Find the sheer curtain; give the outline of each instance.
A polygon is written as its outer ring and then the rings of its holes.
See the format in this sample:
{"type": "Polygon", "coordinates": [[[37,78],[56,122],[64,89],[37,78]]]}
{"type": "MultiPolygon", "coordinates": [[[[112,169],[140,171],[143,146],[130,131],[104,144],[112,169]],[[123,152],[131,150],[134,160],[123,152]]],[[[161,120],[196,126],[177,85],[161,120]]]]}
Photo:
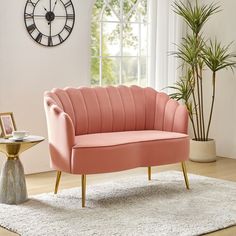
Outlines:
{"type": "Polygon", "coordinates": [[[150,72],[149,81],[149,86],[150,86],[160,91],[162,89],[168,86],[173,84],[178,78],[178,71],[177,69],[179,65],[175,56],[171,55],[170,56],[171,52],[176,51],[177,45],[181,40],[183,33],[182,21],[180,19],[173,11],[173,6],[174,0],[151,0],[150,14],[151,18],[150,20],[151,24],[150,37],[150,51],[149,53],[150,57],[149,74],[150,72]]]}

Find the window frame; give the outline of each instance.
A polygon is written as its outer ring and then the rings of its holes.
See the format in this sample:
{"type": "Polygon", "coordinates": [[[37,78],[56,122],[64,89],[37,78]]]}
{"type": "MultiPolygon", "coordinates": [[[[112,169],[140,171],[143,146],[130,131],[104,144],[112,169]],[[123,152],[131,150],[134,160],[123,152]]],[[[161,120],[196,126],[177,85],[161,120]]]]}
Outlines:
{"type": "MultiPolygon", "coordinates": [[[[150,4],[151,0],[147,0],[146,22],[140,20],[136,21],[131,21],[127,20],[132,13],[137,10],[138,7],[142,0],[138,0],[131,8],[127,15],[124,14],[123,8],[123,4],[125,0],[120,0],[120,6],[119,10],[121,15],[117,15],[116,11],[112,7],[109,3],[108,0],[104,0],[104,5],[99,13],[99,17],[95,16],[98,20],[99,24],[99,55],[91,55],[91,59],[95,58],[99,59],[99,83],[98,81],[99,86],[104,85],[103,78],[103,62],[102,62],[104,58],[119,59],[119,78],[117,78],[118,83],[115,82],[115,84],[125,84],[123,76],[124,69],[124,65],[123,58],[133,58],[137,60],[137,79],[135,80],[137,85],[141,85],[141,62],[142,58],[145,58],[146,66],[145,75],[146,73],[145,86],[149,85],[149,64],[150,56],[149,58],[150,49],[149,51],[150,43],[150,38],[149,40],[150,34],[150,4]],[[104,27],[103,29],[105,23],[115,23],[119,24],[120,30],[119,40],[120,44],[119,48],[120,52],[120,55],[115,55],[103,56],[103,39],[104,27]],[[128,56],[123,54],[123,50],[124,46],[123,42],[124,32],[124,25],[128,23],[128,24],[134,24],[138,25],[138,37],[137,44],[138,52],[136,56],[128,56]],[[106,7],[109,7],[112,12],[116,15],[117,20],[104,20],[103,15],[106,7]],[[142,34],[142,29],[141,31],[143,25],[146,25],[146,42],[145,55],[142,55],[142,41],[143,43],[142,34]]],[[[96,0],[93,6],[95,7],[96,0]]],[[[93,18],[91,23],[93,23],[93,18]]],[[[93,10],[92,13],[93,15],[93,10]]],[[[136,14],[138,13],[133,13],[136,14]]]]}

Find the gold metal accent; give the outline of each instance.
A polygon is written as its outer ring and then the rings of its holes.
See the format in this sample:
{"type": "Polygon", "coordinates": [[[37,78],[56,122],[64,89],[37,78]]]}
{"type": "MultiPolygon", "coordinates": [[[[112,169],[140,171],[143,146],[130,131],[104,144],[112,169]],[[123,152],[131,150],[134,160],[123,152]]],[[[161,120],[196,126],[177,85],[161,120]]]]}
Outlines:
{"type": "Polygon", "coordinates": [[[151,178],[151,167],[148,167],[148,179],[150,182],[151,178]]]}
{"type": "Polygon", "coordinates": [[[7,160],[8,159],[9,160],[15,160],[19,159],[19,156],[17,155],[13,156],[8,156],[7,160]]]}
{"type": "Polygon", "coordinates": [[[60,181],[61,175],[61,171],[57,171],[56,183],[55,184],[54,194],[57,194],[60,181]]]}
{"type": "Polygon", "coordinates": [[[85,207],[86,195],[86,175],[83,174],[81,177],[81,181],[82,193],[82,207],[85,207]]]}
{"type": "Polygon", "coordinates": [[[5,153],[8,158],[11,159],[17,159],[20,154],[26,150],[30,148],[43,141],[45,139],[42,137],[38,136],[34,136],[30,137],[29,135],[29,138],[25,140],[21,141],[13,141],[6,139],[4,139],[0,138],[0,152],[1,152],[5,153]]]}
{"type": "Polygon", "coordinates": [[[187,170],[186,167],[185,162],[181,162],[183,174],[184,176],[186,187],[187,189],[191,189],[189,187],[189,182],[187,174],[187,170]]]}

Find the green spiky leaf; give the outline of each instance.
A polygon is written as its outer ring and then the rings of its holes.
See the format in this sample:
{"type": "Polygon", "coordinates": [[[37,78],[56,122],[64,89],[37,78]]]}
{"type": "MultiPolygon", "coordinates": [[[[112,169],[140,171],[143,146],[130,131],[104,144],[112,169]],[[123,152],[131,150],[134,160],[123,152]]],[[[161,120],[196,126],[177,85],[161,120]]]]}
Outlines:
{"type": "Polygon", "coordinates": [[[175,1],[173,5],[174,12],[181,16],[185,21],[187,24],[191,29],[195,35],[198,35],[204,25],[212,15],[220,11],[220,6],[214,3],[209,4],[211,5],[203,4],[199,5],[197,0],[196,1],[194,5],[188,0],[186,4],[182,1],[175,1]]]}

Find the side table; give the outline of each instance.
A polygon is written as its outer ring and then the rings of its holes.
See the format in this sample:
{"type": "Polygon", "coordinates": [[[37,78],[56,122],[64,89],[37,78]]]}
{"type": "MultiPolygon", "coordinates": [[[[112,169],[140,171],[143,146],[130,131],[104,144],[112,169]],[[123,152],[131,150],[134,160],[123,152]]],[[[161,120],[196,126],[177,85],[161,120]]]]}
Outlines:
{"type": "Polygon", "coordinates": [[[20,141],[15,141],[13,140],[0,138],[0,152],[3,152],[7,156],[7,160],[4,165],[1,172],[0,183],[0,203],[11,204],[18,204],[22,203],[26,201],[28,196],[27,193],[24,170],[23,166],[19,158],[19,155],[26,150],[43,141],[45,137],[38,136],[34,136],[30,135],[20,141]]]}

